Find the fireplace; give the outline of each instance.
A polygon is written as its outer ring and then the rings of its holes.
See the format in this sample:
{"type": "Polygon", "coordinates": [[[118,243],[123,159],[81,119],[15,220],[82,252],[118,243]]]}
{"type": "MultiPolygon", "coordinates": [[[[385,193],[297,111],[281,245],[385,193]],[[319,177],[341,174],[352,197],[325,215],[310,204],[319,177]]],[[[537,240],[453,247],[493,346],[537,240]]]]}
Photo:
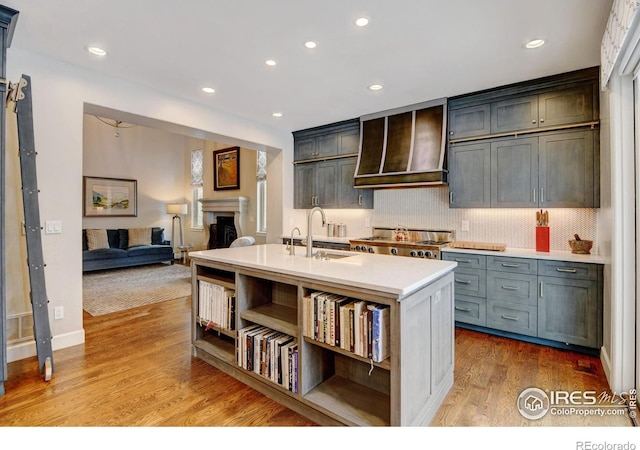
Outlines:
{"type": "Polygon", "coordinates": [[[222,216],[218,216],[215,224],[211,224],[209,228],[209,236],[208,249],[223,248],[228,248],[233,241],[238,237],[234,222],[234,217],[222,216]]]}
{"type": "Polygon", "coordinates": [[[247,206],[248,200],[246,197],[233,197],[231,198],[223,198],[201,199],[205,232],[209,234],[206,239],[209,249],[214,248],[228,248],[232,241],[239,237],[243,237],[243,221],[247,206]]]}

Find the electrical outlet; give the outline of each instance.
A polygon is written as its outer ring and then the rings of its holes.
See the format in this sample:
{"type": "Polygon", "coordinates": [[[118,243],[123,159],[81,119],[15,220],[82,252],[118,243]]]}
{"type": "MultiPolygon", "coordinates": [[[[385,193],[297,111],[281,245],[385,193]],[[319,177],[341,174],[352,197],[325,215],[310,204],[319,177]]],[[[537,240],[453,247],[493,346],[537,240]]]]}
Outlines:
{"type": "Polygon", "coordinates": [[[464,220],[462,221],[461,222],[461,231],[468,232],[469,230],[469,221],[464,220]]]}
{"type": "Polygon", "coordinates": [[[54,319],[56,320],[60,320],[64,318],[64,307],[62,306],[58,306],[54,308],[54,319]]]}
{"type": "Polygon", "coordinates": [[[370,218],[365,218],[365,227],[370,227],[370,218]]]}

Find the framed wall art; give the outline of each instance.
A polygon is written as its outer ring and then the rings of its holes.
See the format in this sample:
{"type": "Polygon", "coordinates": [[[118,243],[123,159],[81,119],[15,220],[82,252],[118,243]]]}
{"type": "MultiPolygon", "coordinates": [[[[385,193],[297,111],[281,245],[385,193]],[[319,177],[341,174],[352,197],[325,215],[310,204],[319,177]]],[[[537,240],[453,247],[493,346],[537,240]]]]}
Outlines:
{"type": "Polygon", "coordinates": [[[233,147],[214,151],[213,153],[214,161],[214,190],[225,190],[240,189],[240,147],[233,147]]]}
{"type": "Polygon", "coordinates": [[[85,217],[116,217],[137,216],[137,180],[109,178],[91,177],[85,176],[83,179],[83,209],[85,217]]]}

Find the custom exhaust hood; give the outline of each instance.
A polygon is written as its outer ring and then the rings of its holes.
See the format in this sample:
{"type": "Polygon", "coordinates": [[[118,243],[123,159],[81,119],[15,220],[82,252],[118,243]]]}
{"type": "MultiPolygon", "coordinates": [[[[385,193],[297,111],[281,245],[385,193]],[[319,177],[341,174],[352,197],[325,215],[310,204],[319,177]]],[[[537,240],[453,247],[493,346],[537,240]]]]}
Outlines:
{"type": "Polygon", "coordinates": [[[447,99],[445,98],[381,112],[361,117],[361,138],[354,184],[356,188],[377,188],[432,186],[447,186],[447,175],[445,153],[446,146],[447,110],[447,99]]]}

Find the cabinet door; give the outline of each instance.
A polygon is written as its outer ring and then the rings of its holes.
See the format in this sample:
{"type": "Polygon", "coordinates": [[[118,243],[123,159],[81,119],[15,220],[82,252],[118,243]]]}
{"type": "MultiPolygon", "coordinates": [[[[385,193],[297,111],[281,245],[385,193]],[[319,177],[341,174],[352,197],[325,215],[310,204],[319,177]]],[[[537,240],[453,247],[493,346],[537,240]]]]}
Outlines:
{"type": "Polygon", "coordinates": [[[358,189],[354,188],[354,177],[357,161],[356,157],[337,160],[337,168],[339,177],[338,190],[338,208],[373,208],[373,190],[369,189],[358,189]]]}
{"type": "Polygon", "coordinates": [[[567,124],[586,122],[590,121],[594,119],[593,103],[594,89],[594,85],[587,85],[574,88],[565,89],[549,93],[539,95],[539,124],[541,127],[546,126],[555,126],[567,124]]]}
{"type": "Polygon", "coordinates": [[[490,134],[491,130],[490,113],[490,104],[483,104],[449,111],[449,135],[450,139],[459,139],[490,134]]]}
{"type": "Polygon", "coordinates": [[[538,128],[538,96],[534,95],[495,102],[491,104],[491,133],[501,133],[534,128],[538,128]]]}
{"type": "Polygon", "coordinates": [[[294,160],[305,160],[314,158],[317,151],[316,148],[316,138],[312,137],[311,138],[299,139],[295,140],[294,153],[294,160]]]}
{"type": "Polygon", "coordinates": [[[538,207],[538,137],[491,142],[491,207],[538,207]]]}
{"type": "Polygon", "coordinates": [[[316,206],[321,206],[325,208],[336,208],[338,204],[337,198],[338,192],[338,174],[337,163],[336,159],[331,161],[321,162],[315,163],[315,190],[317,198],[316,206]]]}
{"type": "Polygon", "coordinates": [[[539,137],[540,153],[539,182],[540,186],[540,207],[562,207],[567,208],[594,207],[594,145],[593,131],[574,132],[546,135],[539,137]]]}
{"type": "Polygon", "coordinates": [[[307,163],[295,165],[294,174],[294,204],[296,209],[307,209],[313,207],[315,203],[315,163],[307,163]]]}
{"type": "Polygon", "coordinates": [[[490,143],[486,142],[456,145],[449,148],[449,170],[450,208],[471,208],[490,207],[490,190],[491,186],[490,167],[490,143]]]}
{"type": "Polygon", "coordinates": [[[330,156],[336,156],[338,153],[338,133],[331,133],[324,135],[316,137],[316,152],[313,158],[318,158],[330,156]]]}
{"type": "Polygon", "coordinates": [[[593,281],[547,277],[539,277],[538,317],[538,337],[566,343],[594,348],[599,346],[598,322],[603,320],[598,314],[598,305],[597,282],[593,281]]]}
{"type": "Polygon", "coordinates": [[[359,150],[360,140],[360,131],[359,126],[351,130],[343,131],[338,134],[338,155],[357,155],[359,150]]]}

